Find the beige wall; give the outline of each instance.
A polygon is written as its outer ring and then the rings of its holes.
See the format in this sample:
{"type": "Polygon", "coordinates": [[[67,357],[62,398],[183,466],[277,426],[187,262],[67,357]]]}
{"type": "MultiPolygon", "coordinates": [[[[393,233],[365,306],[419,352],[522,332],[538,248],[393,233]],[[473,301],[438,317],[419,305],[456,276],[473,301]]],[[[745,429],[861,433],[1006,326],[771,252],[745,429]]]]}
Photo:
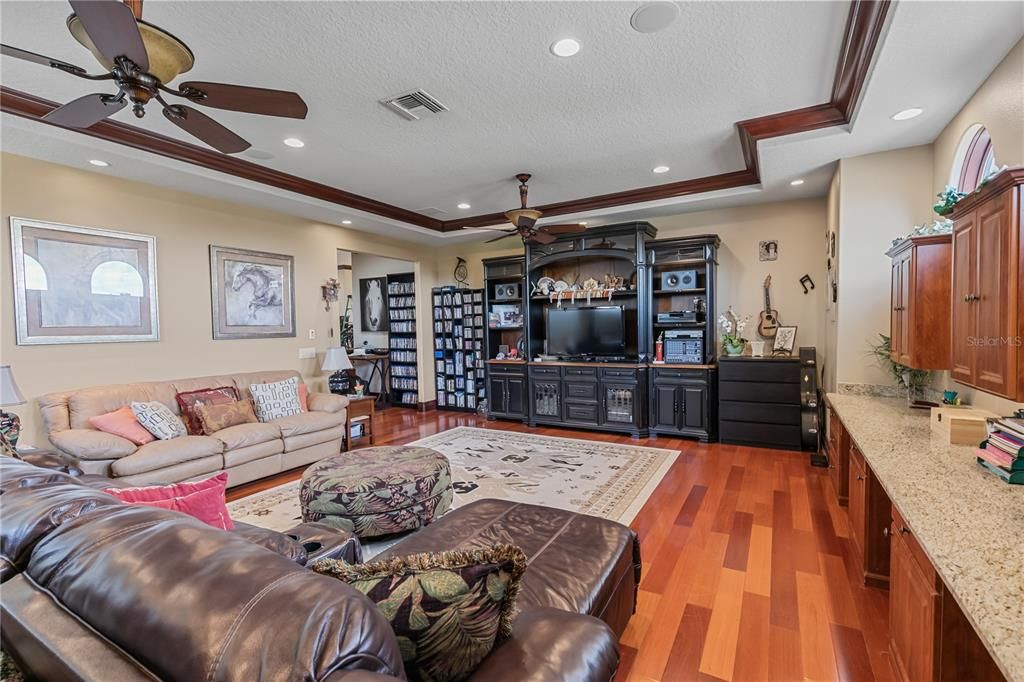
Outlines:
{"type": "MultiPolygon", "coordinates": [[[[758,339],[755,328],[758,313],[763,307],[763,282],[767,274],[772,274],[772,301],[783,324],[798,326],[797,345],[823,347],[820,312],[825,294],[824,228],[826,221],[825,201],[820,199],[773,203],[675,215],[650,220],[658,229],[658,238],[715,233],[722,239],[718,276],[719,289],[718,306],[723,312],[730,304],[739,315],[751,315],[752,321],[746,332],[747,338],[758,339]],[[759,262],[758,241],[766,239],[779,240],[779,259],[773,262],[759,262]],[[805,273],[810,274],[817,288],[805,296],[798,279],[805,273]]],[[[481,259],[522,253],[522,246],[517,237],[488,245],[478,244],[444,248],[438,251],[437,266],[440,281],[449,282],[458,255],[466,259],[471,287],[481,286],[483,278],[481,259]]]]}
{"type": "MultiPolygon", "coordinates": [[[[325,311],[318,286],[337,272],[337,248],[415,261],[416,278],[428,288],[434,285],[434,257],[416,245],[380,239],[364,233],[139,183],[3,153],[0,162],[3,180],[0,195],[3,215],[0,302],[0,360],[12,365],[21,389],[30,400],[46,392],[98,384],[163,379],[260,369],[295,368],[317,387],[325,384],[318,368],[324,348],[337,342],[339,310],[325,311]],[[11,216],[141,233],[156,236],[161,338],[160,342],[29,346],[15,345],[10,233],[7,224],[11,216]],[[211,331],[211,304],[208,245],[227,245],[295,256],[296,338],[213,341],[211,331]],[[316,346],[318,360],[298,360],[298,348],[316,346]],[[308,339],[309,329],[316,330],[317,340],[308,339]]],[[[25,443],[45,445],[35,404],[15,408],[25,423],[25,443]]],[[[420,364],[421,400],[433,399],[433,362],[426,356],[420,364]]],[[[429,297],[423,297],[418,316],[425,339],[431,336],[429,297]]]]}

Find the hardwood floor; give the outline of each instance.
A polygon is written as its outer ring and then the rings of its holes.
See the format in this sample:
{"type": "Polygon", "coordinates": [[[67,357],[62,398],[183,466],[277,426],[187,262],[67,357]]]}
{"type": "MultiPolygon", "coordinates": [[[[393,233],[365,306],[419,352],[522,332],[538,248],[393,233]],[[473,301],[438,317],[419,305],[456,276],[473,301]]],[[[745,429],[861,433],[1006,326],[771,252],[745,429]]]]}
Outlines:
{"type": "MultiPolygon", "coordinates": [[[[473,414],[391,408],[376,413],[376,445],[405,443],[461,425],[679,449],[682,453],[632,524],[641,538],[643,569],[637,611],[621,640],[622,658],[618,682],[710,680],[760,681],[765,680],[893,680],[888,654],[888,592],[859,585],[855,576],[846,511],[838,505],[825,470],[809,466],[808,454],[662,438],[636,441],[627,436],[554,428],[531,429],[522,423],[484,420],[473,414]]],[[[228,491],[231,500],[299,478],[299,469],[228,491]]]]}

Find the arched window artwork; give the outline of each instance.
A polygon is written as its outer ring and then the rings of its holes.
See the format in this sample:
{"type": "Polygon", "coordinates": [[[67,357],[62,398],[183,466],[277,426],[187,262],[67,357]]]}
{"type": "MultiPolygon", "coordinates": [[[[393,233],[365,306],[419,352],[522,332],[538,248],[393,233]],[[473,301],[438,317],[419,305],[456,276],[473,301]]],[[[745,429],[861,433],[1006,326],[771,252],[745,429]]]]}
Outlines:
{"type": "Polygon", "coordinates": [[[37,259],[32,256],[25,254],[24,260],[25,289],[44,291],[48,290],[48,280],[44,269],[37,259]]]}
{"type": "Polygon", "coordinates": [[[131,265],[122,261],[108,261],[97,266],[91,275],[91,290],[92,294],[111,295],[128,295],[141,298],[144,294],[143,280],[137,269],[131,265]]]}
{"type": "Polygon", "coordinates": [[[961,139],[954,161],[950,176],[949,184],[955,187],[962,192],[973,192],[985,178],[998,168],[991,138],[986,128],[980,124],[975,124],[968,129],[961,139]]]}

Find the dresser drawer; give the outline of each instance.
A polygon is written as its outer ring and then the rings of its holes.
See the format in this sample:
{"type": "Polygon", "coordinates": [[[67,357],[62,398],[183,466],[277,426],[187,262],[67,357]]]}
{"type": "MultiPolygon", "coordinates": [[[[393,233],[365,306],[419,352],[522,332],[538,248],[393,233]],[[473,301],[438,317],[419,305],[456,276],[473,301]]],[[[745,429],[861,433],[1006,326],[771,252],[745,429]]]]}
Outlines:
{"type": "Polygon", "coordinates": [[[589,401],[596,402],[598,397],[598,384],[593,381],[579,381],[566,379],[564,382],[564,395],[566,401],[576,400],[581,401],[589,401]]]}
{"type": "Polygon", "coordinates": [[[707,378],[707,370],[699,369],[661,368],[654,368],[654,379],[656,382],[660,380],[666,380],[671,381],[676,380],[697,381],[706,382],[707,378]]]}
{"type": "Polygon", "coordinates": [[[601,368],[601,375],[602,379],[611,379],[619,381],[624,380],[636,380],[638,375],[636,369],[628,368],[601,368]]]}
{"type": "Polygon", "coordinates": [[[568,366],[564,368],[564,376],[576,378],[583,377],[588,377],[596,379],[597,375],[597,367],[580,367],[568,366]]]}
{"type": "Polygon", "coordinates": [[[725,443],[747,444],[792,449],[800,449],[802,443],[801,438],[801,429],[799,425],[790,425],[768,424],[726,420],[722,419],[719,425],[719,432],[720,440],[725,443]]]}
{"type": "Polygon", "coordinates": [[[801,407],[796,405],[750,402],[721,401],[719,405],[720,419],[731,421],[750,422],[796,426],[801,426],[801,407]]]}
{"type": "Polygon", "coordinates": [[[786,382],[800,384],[800,367],[799,360],[737,360],[731,361],[723,359],[720,363],[719,376],[722,381],[763,382],[786,382]]]}
{"type": "Polygon", "coordinates": [[[546,367],[530,366],[529,371],[531,377],[556,378],[560,377],[560,372],[561,368],[557,366],[546,367]]]}
{"type": "Polygon", "coordinates": [[[755,402],[800,405],[800,383],[775,383],[730,381],[722,380],[719,384],[719,400],[725,401],[755,402]]]}
{"type": "Polygon", "coordinates": [[[598,405],[595,403],[567,403],[565,405],[565,415],[566,421],[571,422],[594,424],[598,423],[598,405]]]}

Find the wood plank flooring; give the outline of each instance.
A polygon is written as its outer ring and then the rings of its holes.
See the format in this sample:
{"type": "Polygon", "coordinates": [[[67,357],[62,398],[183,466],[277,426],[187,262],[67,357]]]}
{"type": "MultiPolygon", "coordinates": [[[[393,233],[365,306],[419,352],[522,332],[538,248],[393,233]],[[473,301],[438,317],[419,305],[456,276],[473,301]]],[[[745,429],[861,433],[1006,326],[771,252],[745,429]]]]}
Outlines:
{"type": "MultiPolygon", "coordinates": [[[[625,436],[559,428],[530,428],[522,423],[484,420],[473,414],[391,408],[376,413],[376,445],[407,443],[461,425],[676,449],[682,453],[632,524],[641,538],[643,573],[636,613],[621,639],[622,659],[617,682],[713,680],[758,681],[829,680],[886,682],[893,679],[888,653],[888,592],[860,585],[856,579],[845,509],[838,506],[825,470],[809,466],[807,454],[718,444],[703,445],[689,440],[662,437],[638,441],[625,436]]],[[[228,499],[237,499],[300,477],[301,469],[229,490],[228,499]]]]}

